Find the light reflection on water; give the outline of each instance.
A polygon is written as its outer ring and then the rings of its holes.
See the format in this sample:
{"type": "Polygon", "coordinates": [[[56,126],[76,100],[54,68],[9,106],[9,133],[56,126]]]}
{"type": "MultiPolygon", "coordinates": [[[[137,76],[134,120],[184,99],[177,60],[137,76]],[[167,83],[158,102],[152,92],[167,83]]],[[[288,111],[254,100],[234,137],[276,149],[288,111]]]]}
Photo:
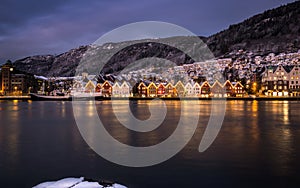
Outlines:
{"type": "MultiPolygon", "coordinates": [[[[21,179],[28,187],[41,181],[73,175],[77,176],[86,175],[97,178],[106,177],[139,187],[150,177],[153,181],[149,182],[149,187],[160,187],[167,180],[170,185],[194,185],[193,181],[198,180],[200,174],[203,178],[203,184],[217,187],[229,185],[241,187],[246,184],[259,185],[276,185],[280,182],[285,186],[297,182],[297,178],[300,174],[300,165],[298,161],[300,149],[300,119],[299,115],[300,103],[296,101],[226,101],[226,114],[221,131],[212,146],[205,152],[200,154],[197,150],[210,115],[211,105],[210,101],[200,101],[200,105],[192,108],[200,108],[200,117],[197,130],[188,145],[177,155],[165,163],[150,168],[136,169],[125,168],[109,163],[98,156],[86,145],[77,129],[73,116],[70,102],[40,102],[0,101],[0,165],[1,185],[8,185],[12,182],[19,185],[14,179],[21,179]],[[216,178],[217,182],[210,182],[208,178],[216,178]],[[138,179],[131,176],[145,175],[138,179]],[[171,171],[175,166],[178,171],[171,171]]],[[[169,137],[174,131],[179,120],[181,107],[179,101],[166,101],[167,111],[167,117],[161,126],[154,130],[146,133],[137,133],[124,128],[117,120],[113,113],[110,101],[96,101],[98,115],[103,119],[106,128],[113,137],[126,144],[138,146],[147,146],[159,143],[169,137]]],[[[147,101],[132,101],[130,105],[132,111],[138,119],[144,120],[150,117],[147,101]]],[[[92,110],[86,110],[87,115],[91,116],[95,115],[92,110]]],[[[186,135],[184,130],[178,139],[183,139],[186,135]]],[[[127,151],[120,151],[120,155],[125,155],[127,151]]],[[[120,108],[120,112],[126,109],[120,108]]],[[[109,143],[103,143],[109,147],[109,143]]],[[[190,126],[186,125],[187,131],[190,126]]],[[[91,131],[91,136],[95,132],[91,131]]]]}

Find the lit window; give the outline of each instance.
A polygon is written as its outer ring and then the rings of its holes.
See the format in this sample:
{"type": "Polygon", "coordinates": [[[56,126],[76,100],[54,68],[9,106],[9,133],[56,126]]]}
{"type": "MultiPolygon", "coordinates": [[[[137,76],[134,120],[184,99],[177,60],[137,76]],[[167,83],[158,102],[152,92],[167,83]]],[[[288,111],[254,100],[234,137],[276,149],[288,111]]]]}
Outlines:
{"type": "Polygon", "coordinates": [[[278,77],[274,77],[274,80],[278,79],[276,78],[278,77]]]}

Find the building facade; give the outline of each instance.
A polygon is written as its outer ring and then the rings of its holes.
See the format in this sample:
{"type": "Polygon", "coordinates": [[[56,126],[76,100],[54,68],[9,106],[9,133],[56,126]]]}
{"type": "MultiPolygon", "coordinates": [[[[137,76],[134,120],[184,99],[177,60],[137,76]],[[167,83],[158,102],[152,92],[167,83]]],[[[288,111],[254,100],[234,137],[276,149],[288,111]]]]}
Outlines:
{"type": "Polygon", "coordinates": [[[292,66],[286,66],[278,65],[280,66],[272,67],[267,67],[265,71],[262,76],[262,87],[261,89],[263,93],[264,94],[268,96],[299,96],[300,94],[300,74],[299,67],[298,65],[292,66]]]}
{"type": "Polygon", "coordinates": [[[34,85],[33,84],[29,84],[34,81],[34,77],[27,74],[22,73],[14,68],[11,64],[6,64],[1,67],[1,92],[0,90],[1,95],[26,95],[29,93],[30,85],[34,85]]]}

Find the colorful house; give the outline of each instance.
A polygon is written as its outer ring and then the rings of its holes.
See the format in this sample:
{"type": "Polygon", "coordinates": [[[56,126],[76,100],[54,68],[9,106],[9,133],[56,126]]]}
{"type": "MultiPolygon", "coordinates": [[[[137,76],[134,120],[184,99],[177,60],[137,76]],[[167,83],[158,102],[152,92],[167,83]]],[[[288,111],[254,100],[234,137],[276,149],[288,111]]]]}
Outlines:
{"type": "Polygon", "coordinates": [[[185,95],[185,96],[189,97],[193,97],[194,95],[194,89],[191,83],[188,82],[185,86],[185,92],[186,90],[185,95]]]}
{"type": "Polygon", "coordinates": [[[112,96],[115,97],[121,97],[121,87],[119,83],[120,82],[115,82],[112,87],[112,96]]]}
{"type": "Polygon", "coordinates": [[[157,87],[157,96],[160,97],[165,97],[166,93],[166,89],[164,84],[162,83],[160,83],[157,87]]]}
{"type": "Polygon", "coordinates": [[[109,81],[105,81],[102,85],[102,95],[105,97],[110,97],[112,94],[112,86],[110,82],[109,81]]]}
{"type": "Polygon", "coordinates": [[[243,85],[239,82],[237,82],[234,86],[234,96],[237,97],[244,97],[245,95],[245,90],[243,85]]]}
{"type": "Polygon", "coordinates": [[[289,78],[290,78],[289,81],[289,91],[291,96],[300,96],[300,69],[299,65],[295,65],[292,69],[289,74],[290,75],[289,78]]]}
{"type": "Polygon", "coordinates": [[[196,97],[200,97],[201,95],[201,86],[196,82],[193,87],[194,92],[194,96],[196,97]]]}
{"type": "Polygon", "coordinates": [[[288,96],[290,87],[288,86],[295,84],[297,79],[297,76],[292,75],[291,72],[289,74],[289,67],[284,67],[280,65],[276,67],[268,67],[266,71],[263,73],[262,78],[262,89],[265,93],[266,95],[275,96],[288,96]]]}
{"type": "Polygon", "coordinates": [[[156,87],[155,83],[151,82],[148,87],[148,96],[151,97],[157,97],[157,85],[156,87]]]}
{"type": "Polygon", "coordinates": [[[165,95],[168,97],[174,97],[176,94],[176,89],[174,87],[171,83],[168,83],[165,87],[165,95]]]}
{"type": "Polygon", "coordinates": [[[95,92],[100,93],[102,92],[101,88],[101,84],[99,83],[96,84],[95,92]]]}
{"type": "Polygon", "coordinates": [[[75,92],[83,92],[83,88],[84,89],[82,84],[83,83],[77,80],[75,80],[72,87],[72,91],[75,92]]]}
{"type": "Polygon", "coordinates": [[[85,93],[94,93],[95,91],[96,86],[95,85],[90,79],[85,86],[85,93]]]}
{"type": "Polygon", "coordinates": [[[234,92],[234,87],[228,79],[224,84],[223,86],[225,94],[225,97],[229,97],[233,96],[234,92]]]}
{"type": "Polygon", "coordinates": [[[137,88],[138,90],[138,96],[141,97],[148,97],[148,89],[145,83],[144,82],[140,82],[140,83],[137,88]]]}
{"type": "Polygon", "coordinates": [[[175,86],[176,91],[176,95],[177,97],[181,97],[185,96],[185,88],[182,82],[180,81],[178,81],[175,86]]]}
{"type": "Polygon", "coordinates": [[[223,87],[221,83],[220,83],[217,79],[211,87],[211,95],[214,97],[223,97],[225,94],[224,88],[223,87]]]}
{"type": "Polygon", "coordinates": [[[201,88],[201,97],[209,97],[211,93],[211,88],[210,84],[206,81],[202,83],[201,88]]]}
{"type": "Polygon", "coordinates": [[[130,97],[131,93],[130,92],[130,86],[128,82],[124,81],[120,87],[120,93],[121,97],[130,97]]]}

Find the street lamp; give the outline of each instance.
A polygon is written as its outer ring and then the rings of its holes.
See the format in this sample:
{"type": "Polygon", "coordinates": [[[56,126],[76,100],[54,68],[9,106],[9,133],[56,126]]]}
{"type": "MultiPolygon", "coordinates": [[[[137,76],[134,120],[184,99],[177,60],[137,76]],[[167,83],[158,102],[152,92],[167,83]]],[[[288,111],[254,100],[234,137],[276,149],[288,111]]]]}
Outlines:
{"type": "Polygon", "coordinates": [[[253,84],[253,90],[256,94],[257,88],[257,83],[255,81],[253,84]]]}
{"type": "Polygon", "coordinates": [[[15,93],[16,96],[17,94],[17,86],[14,87],[15,93]]]}

